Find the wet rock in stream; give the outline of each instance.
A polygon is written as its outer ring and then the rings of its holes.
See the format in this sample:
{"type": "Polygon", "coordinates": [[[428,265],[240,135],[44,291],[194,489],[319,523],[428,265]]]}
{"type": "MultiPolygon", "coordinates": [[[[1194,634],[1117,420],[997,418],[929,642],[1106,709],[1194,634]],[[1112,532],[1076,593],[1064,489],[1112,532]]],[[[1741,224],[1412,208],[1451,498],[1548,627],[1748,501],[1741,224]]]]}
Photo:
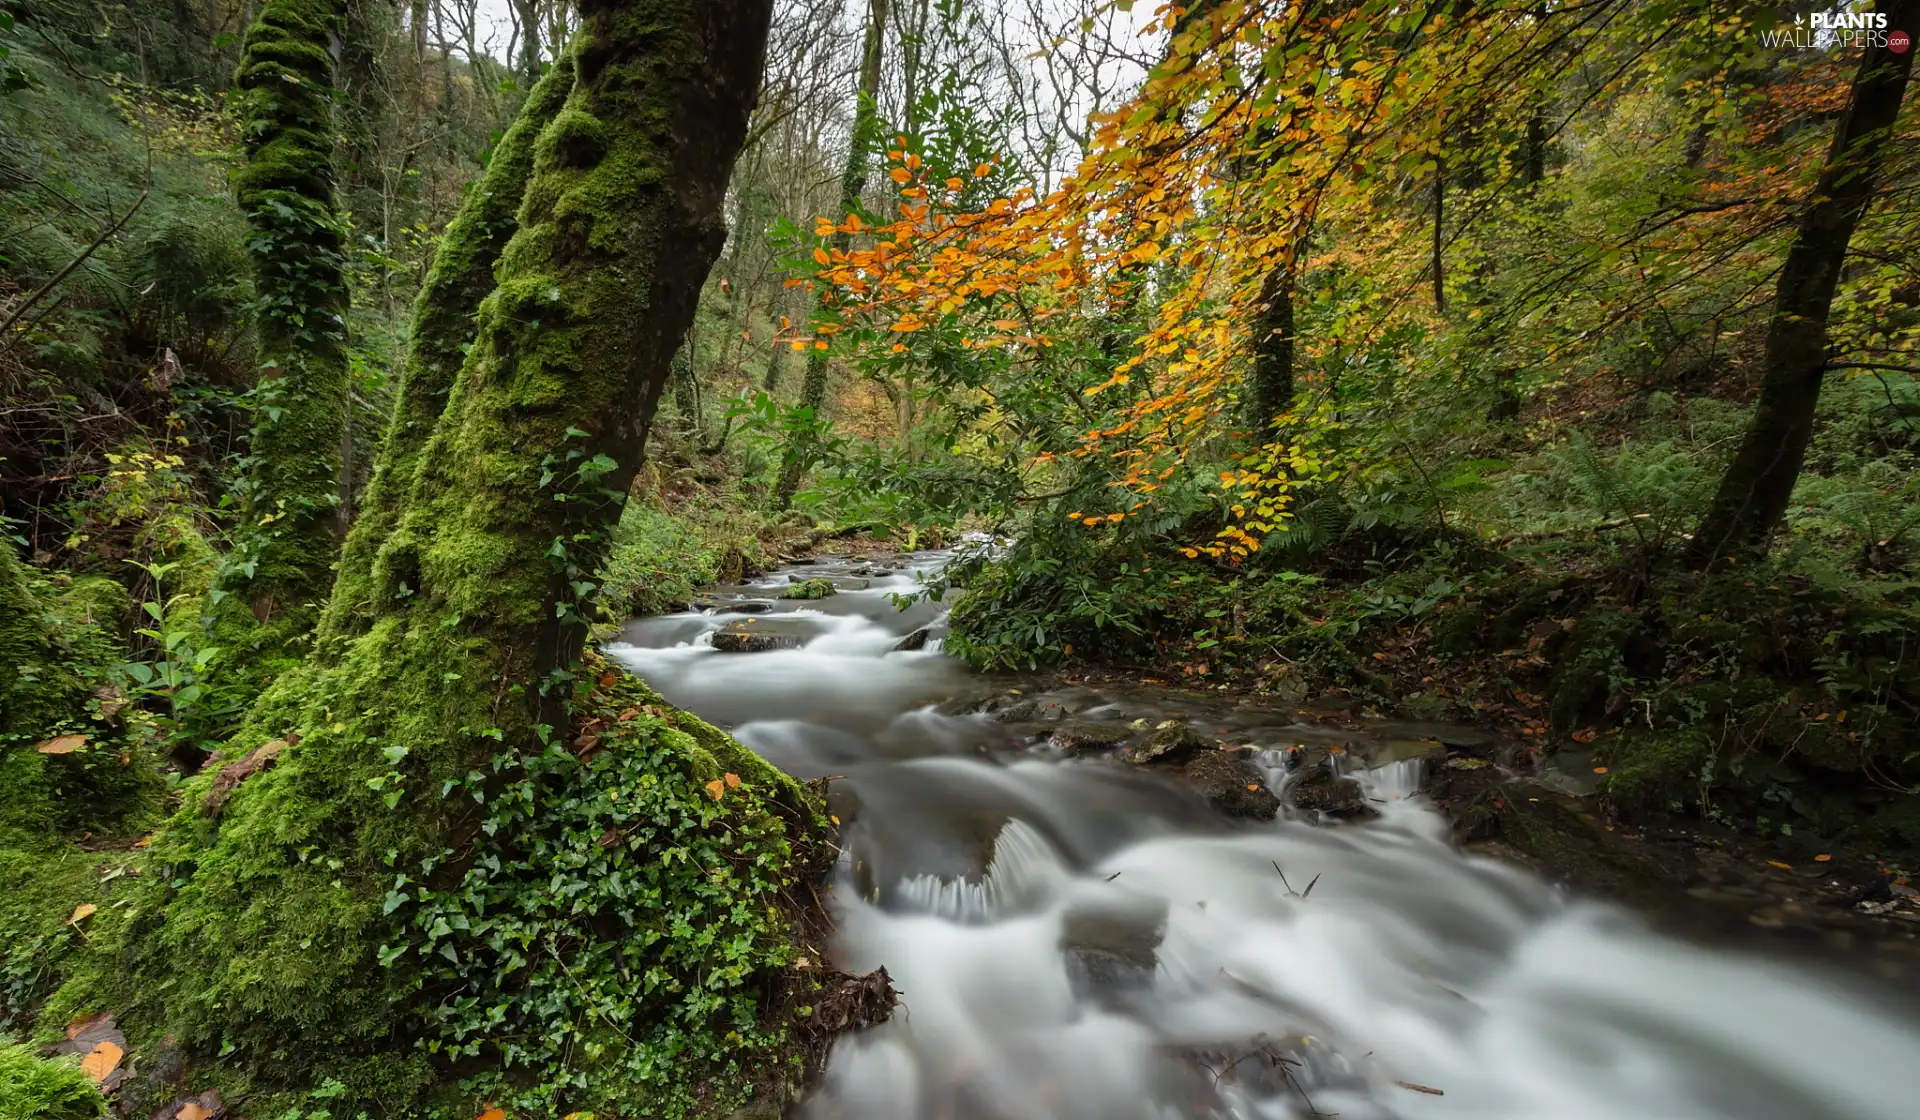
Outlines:
{"type": "Polygon", "coordinates": [[[1368,801],[1364,786],[1354,778],[1341,776],[1336,773],[1329,758],[1302,768],[1301,774],[1288,785],[1289,799],[1293,807],[1301,812],[1318,813],[1340,819],[1363,819],[1379,815],[1368,801]]]}
{"type": "Polygon", "coordinates": [[[930,636],[930,630],[926,627],[920,627],[903,637],[891,647],[891,652],[911,652],[923,650],[930,636]]]}
{"type": "Polygon", "coordinates": [[[1131,749],[1123,756],[1133,765],[1163,768],[1182,783],[1196,790],[1215,810],[1230,817],[1271,821],[1278,813],[1279,801],[1266,785],[1262,775],[1241,750],[1229,748],[1217,740],[1200,735],[1187,726],[1169,721],[1153,731],[1146,742],[1131,749]]]}
{"type": "Polygon", "coordinates": [[[1066,965],[1068,979],[1075,993],[1082,998],[1113,997],[1150,988],[1158,962],[1158,950],[1165,933],[1168,906],[1164,899],[1138,897],[1119,902],[1077,905],[1064,915],[1059,943],[1066,965]]]}
{"type": "Polygon", "coordinates": [[[1048,743],[1055,748],[1074,754],[1085,754],[1116,751],[1125,746],[1132,737],[1132,733],[1126,727],[1088,721],[1071,720],[1056,728],[1048,738],[1048,743]]]}
{"type": "Polygon", "coordinates": [[[749,620],[730,624],[713,633],[711,640],[714,649],[722,652],[747,653],[797,649],[816,633],[813,628],[803,623],[774,620],[766,621],[749,620]]]}

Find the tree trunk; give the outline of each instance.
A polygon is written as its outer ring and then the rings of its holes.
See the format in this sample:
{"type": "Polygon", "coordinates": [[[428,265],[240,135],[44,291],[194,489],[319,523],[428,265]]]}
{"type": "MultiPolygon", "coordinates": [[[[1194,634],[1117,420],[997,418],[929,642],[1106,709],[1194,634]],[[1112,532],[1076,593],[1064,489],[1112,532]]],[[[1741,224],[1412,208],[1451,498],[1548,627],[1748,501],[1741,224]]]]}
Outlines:
{"type": "MultiPolygon", "coordinates": [[[[1838,124],[1815,190],[1782,266],[1766,343],[1761,390],[1750,424],[1689,550],[1689,562],[1703,568],[1737,554],[1761,556],[1783,517],[1803,464],[1827,363],[1827,327],[1832,301],[1853,232],[1870,203],[1911,70],[1911,54],[1869,45],[1854,80],[1849,105],[1838,124]]],[[[1886,5],[1890,28],[1908,28],[1919,5],[1911,0],[1886,5]]]]}
{"type": "MultiPolygon", "coordinates": [[[[1537,104],[1527,120],[1521,171],[1523,194],[1530,199],[1537,193],[1538,185],[1545,180],[1548,138],[1545,106],[1537,104]]],[[[1517,371],[1513,366],[1502,361],[1493,372],[1495,399],[1487,415],[1490,422],[1507,423],[1519,418],[1521,402],[1516,385],[1517,371]]],[[[1491,316],[1482,320],[1491,323],[1491,316]]]]}
{"type": "Polygon", "coordinates": [[[408,354],[398,374],[394,408],[361,512],[349,534],[340,561],[338,575],[320,627],[319,655],[330,659],[371,625],[379,610],[395,605],[374,600],[373,558],[398,524],[400,507],[418,469],[421,454],[446,405],[448,394],[463,364],[481,303],[493,289],[495,264],[517,228],[516,216],[532,171],[536,138],[560,110],[573,88],[574,70],[571,53],[563,53],[549,73],[536,85],[520,116],[496,146],[483,177],[469,188],[462,205],[440,239],[431,268],[414,305],[408,354]]]}
{"type": "MultiPolygon", "coordinates": [[[[879,124],[878,103],[884,36],[889,0],[869,0],[869,16],[864,39],[858,101],[842,182],[839,220],[858,208],[865,187],[868,154],[875,141],[879,124]]],[[[776,509],[786,509],[817,452],[817,439],[811,432],[791,438],[786,449],[774,496],[776,509]]],[[[824,409],[828,374],[828,357],[826,351],[810,350],[806,362],[799,405],[817,419],[824,409]]],[[[851,243],[850,235],[836,232],[831,242],[834,248],[844,252],[851,243]]]]}
{"type": "Polygon", "coordinates": [[[1297,247],[1288,262],[1272,269],[1264,280],[1260,309],[1255,321],[1253,372],[1244,416],[1255,444],[1265,444],[1273,439],[1276,418],[1292,406],[1294,391],[1293,373],[1295,338],[1293,287],[1294,267],[1292,261],[1298,257],[1297,247]]]}
{"type": "Polygon", "coordinates": [[[236,661],[255,653],[270,657],[309,628],[332,577],[333,556],[345,528],[346,496],[341,451],[348,405],[346,318],[349,297],[344,268],[343,223],[336,204],[334,73],[344,18],[344,0],[270,0],[249,30],[236,81],[241,97],[246,164],[234,175],[236,198],[247,219],[258,301],[257,327],[262,365],[250,451],[241,485],[242,521],[235,531],[235,547],[217,582],[213,611],[236,661]]]}
{"type": "Polygon", "coordinates": [[[514,0],[514,8],[521,30],[519,68],[522,79],[530,84],[539,80],[541,63],[541,21],[536,0],[514,0]]]}
{"type": "MultiPolygon", "coordinates": [[[[772,0],[582,0],[571,94],[534,144],[533,172],[464,362],[372,569],[372,623],[336,658],[291,672],[257,703],[226,755],[237,759],[269,739],[278,757],[213,807],[202,784],[153,845],[156,873],[112,948],[117,999],[196,1054],[225,1042],[249,1068],[312,1086],[331,1060],[362,1061],[423,1039],[459,1057],[462,1076],[520,1065],[507,1079],[564,1086],[622,1077],[633,1114],[660,1114],[658,1070],[700,1087],[698,1056],[730,1050],[704,1017],[752,1017],[787,963],[761,942],[659,938],[672,921],[737,922],[781,905],[759,893],[722,915],[694,899],[710,868],[661,896],[619,893],[693,846],[767,836],[762,864],[814,839],[821,820],[804,790],[713,729],[581,664],[596,575],[642,457],[648,425],[724,234],[720,206],[758,84],[772,0]],[[563,906],[543,884],[563,866],[534,856],[561,848],[587,861],[613,860],[563,906]],[[589,961],[631,980],[616,1009],[576,993],[589,961]],[[580,823],[553,816],[610,772],[629,776],[580,823]],[[501,1022],[463,1035],[449,1017],[468,1005],[496,1008],[501,1022]],[[503,892],[449,929],[428,907],[465,906],[482,890],[503,892]],[[497,932],[509,911],[550,931],[522,944],[497,932]],[[674,799],[658,817],[626,817],[622,795],[674,799]],[[593,1058],[621,1038],[642,1050],[634,1061],[593,1058]],[[664,1023],[688,1039],[685,1053],[654,1046],[664,1023]],[[596,714],[592,737],[575,722],[582,705],[596,714]]],[[[464,319],[465,288],[449,279],[421,319],[464,319]]],[[[755,857],[729,848],[713,864],[749,868],[755,857]]]]}

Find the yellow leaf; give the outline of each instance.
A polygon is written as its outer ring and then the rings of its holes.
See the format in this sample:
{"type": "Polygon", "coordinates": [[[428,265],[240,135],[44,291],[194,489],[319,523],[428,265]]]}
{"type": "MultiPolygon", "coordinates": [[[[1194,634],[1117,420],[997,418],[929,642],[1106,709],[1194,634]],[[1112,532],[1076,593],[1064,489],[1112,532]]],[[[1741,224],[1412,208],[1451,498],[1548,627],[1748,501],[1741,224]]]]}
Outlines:
{"type": "Polygon", "coordinates": [[[84,1058],[81,1064],[83,1071],[97,1083],[105,1081],[119,1065],[124,1053],[124,1048],[110,1041],[102,1041],[84,1058]]]}
{"type": "Polygon", "coordinates": [[[717,801],[721,799],[724,793],[725,785],[721,780],[716,779],[707,783],[705,788],[712,798],[717,801]]]}
{"type": "Polygon", "coordinates": [[[91,916],[97,912],[97,905],[90,903],[84,903],[76,906],[69,919],[70,924],[75,924],[91,916]]]}
{"type": "Polygon", "coordinates": [[[87,743],[88,737],[82,734],[69,734],[55,737],[38,743],[35,748],[39,753],[47,755],[60,755],[69,754],[87,743]]]}

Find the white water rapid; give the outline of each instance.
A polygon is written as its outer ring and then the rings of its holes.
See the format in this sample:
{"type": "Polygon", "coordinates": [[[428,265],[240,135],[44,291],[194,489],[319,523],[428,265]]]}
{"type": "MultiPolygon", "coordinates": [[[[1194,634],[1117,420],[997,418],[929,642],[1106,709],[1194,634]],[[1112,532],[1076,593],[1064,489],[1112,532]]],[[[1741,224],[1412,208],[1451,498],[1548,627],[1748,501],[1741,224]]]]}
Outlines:
{"type": "MultiPolygon", "coordinates": [[[[1920,1114],[1920,1019],[1911,993],[1887,992],[1803,964],[1669,939],[1615,906],[1575,898],[1516,867],[1457,851],[1443,819],[1418,796],[1418,762],[1361,774],[1382,816],[1363,824],[1227,821],[1184,786],[1109,758],[1076,757],[1045,744],[1041,733],[982,714],[941,714],[942,702],[988,690],[938,650],[941,610],[929,602],[899,612],[889,596],[915,589],[914,572],[944,558],[926,553],[880,573],[861,561],[829,561],[792,570],[834,578],[843,590],[820,601],[777,600],[790,572],[718,593],[705,610],[633,622],[607,650],[673,701],[723,725],[771,761],[806,779],[833,774],[835,812],[846,818],[846,852],[834,897],[837,966],[856,973],[885,965],[902,997],[892,1022],[839,1042],[825,1082],[803,1113],[813,1120],[982,1120],[1342,1117],[1562,1120],[1665,1118],[1906,1120],[1920,1114]],[[774,634],[789,648],[721,653],[710,644],[716,631],[774,634]],[[923,626],[934,634],[924,650],[893,651],[896,641],[923,626]]],[[[1078,689],[1038,714],[1126,724],[1139,716],[1123,701],[1078,689]]],[[[1264,746],[1305,736],[1298,722],[1237,715],[1236,740],[1264,746]]]]}

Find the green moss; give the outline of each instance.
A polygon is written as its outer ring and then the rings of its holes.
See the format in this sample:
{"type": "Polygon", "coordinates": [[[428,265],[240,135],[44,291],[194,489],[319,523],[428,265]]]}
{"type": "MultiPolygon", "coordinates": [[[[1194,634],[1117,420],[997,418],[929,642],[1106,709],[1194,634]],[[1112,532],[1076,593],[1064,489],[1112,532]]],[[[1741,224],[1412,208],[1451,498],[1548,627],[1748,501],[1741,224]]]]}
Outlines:
{"type": "Polygon", "coordinates": [[[831,580],[823,578],[813,578],[794,583],[783,591],[781,598],[796,600],[816,600],[825,598],[835,594],[837,590],[831,580]]]}
{"type": "Polygon", "coordinates": [[[248,249],[254,263],[261,380],[254,393],[255,423],[241,487],[242,516],[232,553],[217,578],[221,596],[211,603],[217,634],[228,650],[229,672],[263,678],[275,670],[259,668],[312,626],[329,583],[339,530],[340,445],[347,409],[346,316],[349,298],[345,274],[343,223],[337,213],[333,167],[333,43],[344,19],[342,0],[269,0],[249,32],[237,76],[246,162],[234,175],[235,196],[249,223],[248,249]]]}
{"type": "Polygon", "coordinates": [[[1608,794],[1636,807],[1661,809],[1676,808],[1693,804],[1704,777],[1706,764],[1715,754],[1715,741],[1702,730],[1690,727],[1660,732],[1634,730],[1606,740],[1594,756],[1608,766],[1601,787],[1608,794]]]}
{"type": "Polygon", "coordinates": [[[106,1102],[91,1080],[80,1068],[78,1059],[50,1060],[39,1058],[29,1048],[0,1041],[0,1120],[86,1120],[106,1114],[106,1102]]]}
{"type": "MultiPolygon", "coordinates": [[[[376,599],[375,557],[397,527],[400,506],[418,469],[419,457],[447,401],[449,391],[465,359],[480,304],[494,288],[498,257],[517,228],[516,217],[532,170],[534,141],[559,111],[572,88],[574,71],[571,53],[565,53],[535,87],[520,115],[495,147],[483,177],[469,189],[461,207],[442,236],[414,308],[407,358],[399,373],[397,403],[360,512],[344,546],[335,587],[319,632],[322,656],[338,656],[345,641],[365,631],[376,610],[390,604],[376,599]]],[[[386,582],[397,592],[404,577],[386,582]]]]}
{"type": "MultiPolygon", "coordinates": [[[[56,1002],[62,1013],[112,1007],[147,1038],[171,1033],[193,1057],[245,1072],[260,1090],[301,1091],[386,1054],[423,1055],[444,1078],[543,1101],[571,1095],[655,1115],[719,1113],[767,1073],[746,1063],[775,1054],[784,1030],[761,1014],[784,982],[791,878],[823,851],[821,811],[804,790],[716,732],[583,658],[582,646],[614,522],[642,455],[647,416],[723,234],[718,207],[756,81],[756,28],[736,9],[696,10],[682,0],[583,4],[577,75],[566,106],[599,122],[605,153],[591,166],[539,159],[497,270],[500,292],[480,305],[475,339],[375,562],[365,630],[273,681],[225,752],[234,759],[272,738],[288,742],[274,766],[245,779],[216,815],[202,808],[211,776],[189,782],[181,808],[157,836],[122,930],[56,1002]],[[592,982],[580,997],[567,969],[592,982]]],[[[405,1109],[406,1100],[339,1100],[328,1107],[405,1109]]],[[[410,1093],[401,1069],[383,1092],[410,1093]]]]}

